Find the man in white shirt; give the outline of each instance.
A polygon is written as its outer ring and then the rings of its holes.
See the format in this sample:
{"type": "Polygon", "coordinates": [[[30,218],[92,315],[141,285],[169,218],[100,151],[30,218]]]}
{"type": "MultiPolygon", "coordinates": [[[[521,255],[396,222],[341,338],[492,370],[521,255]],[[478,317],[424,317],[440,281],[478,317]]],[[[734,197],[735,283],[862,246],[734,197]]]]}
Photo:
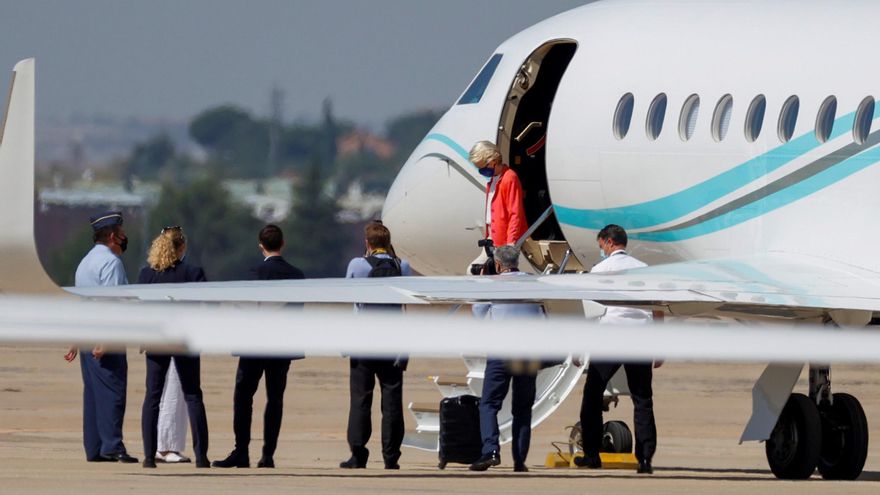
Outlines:
{"type": "MultiPolygon", "coordinates": [[[[608,382],[622,365],[625,370],[634,407],[635,455],[639,462],[638,473],[649,474],[653,473],[651,463],[656,447],[656,426],[653,411],[652,386],[652,367],[659,367],[661,363],[630,363],[594,362],[590,361],[580,411],[584,457],[575,459],[575,463],[580,467],[601,468],[599,455],[603,434],[603,394],[608,382]]],[[[611,272],[643,267],[647,265],[626,253],[627,237],[625,230],[620,225],[606,225],[596,237],[603,260],[592,268],[591,273],[611,272]]],[[[622,325],[649,324],[653,321],[652,313],[641,309],[609,306],[600,320],[600,324],[615,324],[622,325]]],[[[662,312],[654,312],[658,319],[662,319],[662,312]]]]}
{"type": "MultiPolygon", "coordinates": [[[[127,361],[125,352],[106,352],[100,344],[89,353],[83,353],[80,357],[84,388],[83,399],[84,419],[83,424],[84,446],[88,462],[110,462],[137,463],[137,459],[127,454],[123,439],[122,429],[126,402],[127,378],[127,361]]],[[[124,231],[122,214],[118,211],[109,211],[91,217],[90,222],[93,229],[94,246],[78,265],[74,284],[78,287],[126,285],[128,282],[120,256],[126,249],[128,241],[124,231]]],[[[77,348],[71,348],[64,357],[70,363],[76,358],[77,348]]]]}

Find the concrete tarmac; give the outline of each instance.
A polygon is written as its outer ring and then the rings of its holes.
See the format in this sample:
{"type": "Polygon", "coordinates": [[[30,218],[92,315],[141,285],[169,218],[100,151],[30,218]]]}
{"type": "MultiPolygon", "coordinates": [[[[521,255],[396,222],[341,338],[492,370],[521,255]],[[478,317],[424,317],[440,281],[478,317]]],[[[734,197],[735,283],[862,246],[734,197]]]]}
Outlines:
{"type": "MultiPolygon", "coordinates": [[[[759,365],[719,365],[668,363],[654,374],[655,404],[659,437],[654,476],[636,475],[633,471],[549,469],[543,467],[545,455],[553,450],[550,441],[567,441],[566,427],[576,422],[581,393],[580,385],[556,413],[534,430],[529,460],[530,473],[513,473],[508,445],[502,448],[502,465],[485,473],[471,473],[462,465],[450,464],[445,471],[438,471],[436,454],[404,448],[400,471],[382,470],[377,395],[374,410],[374,433],[370,447],[373,457],[366,470],[344,471],[336,466],[349,455],[345,437],[348,408],[348,361],[341,358],[311,358],[293,363],[286,394],[285,415],[274,469],[196,469],[192,464],[159,466],[156,470],[145,470],[139,465],[85,462],[81,434],[82,387],[79,364],[63,362],[64,348],[0,347],[0,494],[107,493],[154,494],[329,493],[441,493],[456,492],[522,494],[545,493],[770,493],[775,494],[880,493],[880,446],[874,441],[861,479],[853,482],[827,482],[818,477],[798,483],[775,480],[766,464],[763,443],[737,444],[739,435],[750,413],[750,389],[763,368],[759,365]]],[[[232,398],[236,359],[231,357],[208,357],[202,359],[202,379],[210,430],[210,458],[223,459],[233,447],[232,398]]],[[[857,395],[866,409],[872,438],[880,438],[880,367],[841,367],[833,368],[833,389],[857,395]]],[[[428,375],[462,375],[466,370],[461,360],[413,360],[406,375],[404,401],[428,402],[440,399],[428,375]]],[[[144,359],[135,351],[129,351],[129,389],[124,436],[129,452],[141,459],[140,411],[144,390],[144,359]]],[[[262,385],[255,399],[251,463],[255,466],[261,447],[264,394],[262,385]]],[[[626,398],[605,417],[632,423],[630,402],[626,398]]],[[[797,390],[806,391],[806,381],[802,379],[797,390]]],[[[415,422],[405,411],[408,428],[415,422]]]]}

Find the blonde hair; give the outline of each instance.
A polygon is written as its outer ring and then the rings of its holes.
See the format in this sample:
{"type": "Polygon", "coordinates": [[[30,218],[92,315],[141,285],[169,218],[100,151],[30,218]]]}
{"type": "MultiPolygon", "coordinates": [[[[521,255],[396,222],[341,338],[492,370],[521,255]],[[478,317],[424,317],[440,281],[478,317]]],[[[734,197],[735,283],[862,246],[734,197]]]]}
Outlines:
{"type": "Polygon", "coordinates": [[[152,241],[147,258],[148,265],[154,270],[161,272],[166,270],[179,261],[179,251],[186,243],[186,239],[180,227],[174,228],[166,228],[152,241]]]}
{"type": "Polygon", "coordinates": [[[501,160],[502,156],[497,146],[493,143],[489,141],[479,141],[471,148],[469,155],[469,160],[474,164],[478,166],[482,166],[495,159],[501,160]]]}

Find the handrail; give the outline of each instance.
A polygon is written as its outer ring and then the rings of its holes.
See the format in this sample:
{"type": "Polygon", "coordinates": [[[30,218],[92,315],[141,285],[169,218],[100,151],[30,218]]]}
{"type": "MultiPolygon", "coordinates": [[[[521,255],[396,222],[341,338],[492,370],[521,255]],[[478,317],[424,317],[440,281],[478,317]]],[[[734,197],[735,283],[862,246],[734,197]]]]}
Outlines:
{"type": "Polygon", "coordinates": [[[538,227],[540,227],[547,219],[553,211],[553,206],[551,205],[529,228],[514,245],[517,249],[521,249],[526,239],[530,237],[538,227]]]}

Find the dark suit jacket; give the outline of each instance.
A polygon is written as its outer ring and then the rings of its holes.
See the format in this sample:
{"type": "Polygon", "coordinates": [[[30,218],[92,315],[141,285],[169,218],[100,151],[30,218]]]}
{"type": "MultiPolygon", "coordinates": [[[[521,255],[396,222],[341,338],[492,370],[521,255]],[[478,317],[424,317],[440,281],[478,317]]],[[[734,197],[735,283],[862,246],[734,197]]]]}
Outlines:
{"type": "Polygon", "coordinates": [[[198,266],[189,264],[184,261],[179,261],[171,267],[163,271],[157,271],[148,266],[143,268],[139,273],[138,280],[138,284],[167,283],[200,282],[206,281],[204,270],[198,266]]]}
{"type": "MultiPolygon", "coordinates": [[[[305,279],[304,275],[302,271],[286,261],[280,256],[274,256],[266,259],[261,263],[251,269],[252,277],[256,280],[275,280],[298,279],[305,279]]],[[[302,308],[303,304],[291,303],[284,305],[288,308],[302,308]]],[[[302,359],[306,356],[300,355],[291,355],[290,359],[302,359]]]]}
{"type": "Polygon", "coordinates": [[[295,279],[305,279],[304,275],[302,271],[286,261],[280,256],[274,256],[267,259],[255,267],[251,270],[254,280],[272,280],[295,279]]]}

